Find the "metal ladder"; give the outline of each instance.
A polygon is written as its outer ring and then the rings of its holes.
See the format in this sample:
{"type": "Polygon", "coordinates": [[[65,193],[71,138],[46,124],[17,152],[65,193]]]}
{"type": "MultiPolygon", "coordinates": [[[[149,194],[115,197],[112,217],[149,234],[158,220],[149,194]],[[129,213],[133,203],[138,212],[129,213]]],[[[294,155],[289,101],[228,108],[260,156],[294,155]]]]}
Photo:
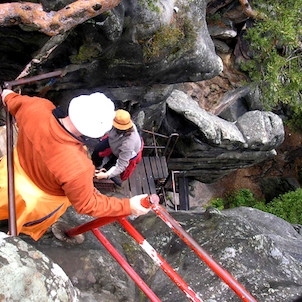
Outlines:
{"type": "MultiPolygon", "coordinates": [[[[144,251],[149,255],[156,265],[158,265],[185,294],[191,301],[198,302],[203,302],[189,286],[142,236],[131,224],[126,218],[126,216],[120,216],[118,217],[107,217],[99,218],[69,230],[66,233],[67,236],[72,237],[86,232],[91,231],[135,282],[148,297],[152,301],[161,301],[119,253],[110,243],[99,229],[102,226],[116,221],[120,223],[125,229],[137,242],[144,251]]],[[[154,212],[211,268],[243,301],[250,302],[257,302],[255,298],[224,269],[217,263],[213,257],[206,252],[180,225],[159,203],[159,197],[155,193],[141,200],[141,205],[147,208],[151,207],[154,212]]]]}

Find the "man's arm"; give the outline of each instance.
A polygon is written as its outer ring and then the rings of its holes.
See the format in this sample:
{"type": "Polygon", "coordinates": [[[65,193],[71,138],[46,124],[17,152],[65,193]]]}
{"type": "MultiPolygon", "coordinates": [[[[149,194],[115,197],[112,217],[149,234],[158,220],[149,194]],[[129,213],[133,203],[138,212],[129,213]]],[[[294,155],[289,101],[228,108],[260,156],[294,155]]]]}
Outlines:
{"type": "Polygon", "coordinates": [[[120,153],[118,158],[116,164],[110,168],[107,172],[101,171],[95,174],[95,176],[99,179],[105,179],[114,177],[119,175],[123,172],[124,172],[127,167],[128,167],[130,160],[133,156],[132,151],[124,151],[120,153]]]}
{"type": "Polygon", "coordinates": [[[80,214],[84,214],[95,217],[109,217],[134,214],[134,215],[139,215],[146,214],[150,209],[143,208],[140,204],[140,199],[147,196],[146,194],[142,195],[138,195],[131,198],[132,199],[126,198],[122,199],[114,197],[109,197],[100,193],[94,188],[92,178],[89,174],[91,172],[87,172],[87,174],[83,174],[72,181],[64,184],[63,187],[65,194],[74,207],[76,211],[80,214]]]}
{"type": "Polygon", "coordinates": [[[50,111],[51,110],[55,107],[52,102],[46,99],[38,97],[33,97],[25,95],[21,95],[9,89],[4,89],[1,95],[2,96],[2,100],[8,107],[9,111],[16,119],[20,121],[21,116],[20,118],[16,115],[22,115],[27,110],[31,111],[31,109],[32,105],[37,104],[45,108],[48,107],[50,111]]]}

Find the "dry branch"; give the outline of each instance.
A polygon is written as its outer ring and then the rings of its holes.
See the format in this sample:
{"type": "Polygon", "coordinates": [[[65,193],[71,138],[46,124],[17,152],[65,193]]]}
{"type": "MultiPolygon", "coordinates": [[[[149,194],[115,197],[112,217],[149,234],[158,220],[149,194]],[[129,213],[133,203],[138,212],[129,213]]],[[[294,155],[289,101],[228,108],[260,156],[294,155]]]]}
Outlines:
{"type": "Polygon", "coordinates": [[[101,14],[102,13],[110,10],[119,4],[121,0],[98,0],[100,1],[92,0],[89,1],[85,0],[79,0],[70,4],[58,11],[45,12],[41,4],[26,2],[21,3],[17,2],[0,4],[0,26],[25,25],[32,27],[35,30],[45,33],[46,35],[53,36],[67,31],[75,26],[84,22],[89,19],[101,14]]]}
{"type": "Polygon", "coordinates": [[[264,19],[265,16],[260,13],[252,8],[248,1],[249,0],[239,0],[243,9],[243,12],[249,17],[257,19],[264,19]]]}
{"type": "Polygon", "coordinates": [[[45,61],[47,60],[50,55],[67,37],[69,33],[65,32],[64,34],[59,34],[50,38],[43,46],[35,56],[26,66],[16,79],[24,78],[33,72],[34,72],[35,68],[37,67],[45,61]]]}

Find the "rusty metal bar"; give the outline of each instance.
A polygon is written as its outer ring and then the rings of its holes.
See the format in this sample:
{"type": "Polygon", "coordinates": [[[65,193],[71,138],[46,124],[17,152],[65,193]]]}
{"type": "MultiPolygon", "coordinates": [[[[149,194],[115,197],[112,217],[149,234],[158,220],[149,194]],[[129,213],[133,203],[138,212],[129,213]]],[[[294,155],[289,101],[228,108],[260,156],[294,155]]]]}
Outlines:
{"type": "Polygon", "coordinates": [[[56,77],[64,75],[62,70],[58,70],[58,71],[51,72],[35,76],[27,78],[4,82],[4,87],[8,89],[11,89],[11,87],[21,85],[32,83],[42,80],[47,79],[52,77],[56,77]]]}
{"type": "Polygon", "coordinates": [[[168,136],[154,132],[155,131],[150,131],[143,129],[141,130],[147,133],[152,134],[153,138],[154,146],[146,146],[143,148],[154,148],[156,153],[156,156],[158,156],[157,151],[157,149],[165,149],[163,155],[166,156],[168,162],[173,152],[175,146],[179,138],[179,134],[177,133],[173,133],[169,136],[168,136]],[[157,146],[156,143],[155,136],[158,136],[163,138],[168,139],[166,146],[157,146]],[[176,137],[168,155],[167,157],[166,155],[168,151],[168,147],[170,146],[171,141],[173,137],[176,137]]]}
{"type": "Polygon", "coordinates": [[[165,205],[167,208],[167,199],[164,187],[162,187],[162,192],[164,200],[165,205]]]}
{"type": "Polygon", "coordinates": [[[163,146],[148,146],[144,145],[144,149],[164,149],[167,147],[163,146]]]}
{"type": "MultiPolygon", "coordinates": [[[[12,236],[17,236],[16,210],[15,201],[15,189],[14,172],[13,149],[13,135],[12,116],[8,109],[5,105],[6,115],[6,126],[7,148],[7,162],[8,184],[8,200],[9,234],[12,236]]],[[[63,72],[60,70],[48,73],[27,78],[23,79],[20,79],[12,81],[4,82],[4,87],[7,89],[12,89],[13,86],[21,85],[35,82],[46,79],[52,77],[62,76],[63,72]]]]}
{"type": "MultiPolygon", "coordinates": [[[[157,144],[155,136],[155,132],[154,131],[152,135],[153,139],[153,141],[155,148],[157,145],[157,144]]],[[[158,151],[156,147],[155,149],[155,154],[157,158],[158,156],[158,151]]]]}
{"type": "Polygon", "coordinates": [[[167,164],[174,150],[174,148],[179,138],[179,134],[177,133],[172,133],[169,137],[168,141],[166,145],[165,151],[163,155],[166,156],[167,151],[171,141],[172,137],[176,137],[173,144],[167,157],[167,164]]]}
{"type": "Polygon", "coordinates": [[[172,188],[173,192],[174,206],[175,211],[177,211],[176,195],[176,190],[175,177],[175,173],[179,173],[179,171],[173,171],[172,169],[171,174],[172,188]]]}
{"type": "Polygon", "coordinates": [[[169,137],[165,135],[157,133],[156,132],[143,129],[141,130],[143,131],[150,134],[155,135],[168,139],[169,137]]]}
{"type": "Polygon", "coordinates": [[[13,135],[12,116],[9,111],[7,107],[8,106],[5,106],[6,116],[6,133],[7,141],[6,139],[7,153],[7,166],[8,188],[8,208],[9,234],[12,236],[17,236],[16,212],[15,205],[15,190],[14,177],[13,154],[13,135]]]}

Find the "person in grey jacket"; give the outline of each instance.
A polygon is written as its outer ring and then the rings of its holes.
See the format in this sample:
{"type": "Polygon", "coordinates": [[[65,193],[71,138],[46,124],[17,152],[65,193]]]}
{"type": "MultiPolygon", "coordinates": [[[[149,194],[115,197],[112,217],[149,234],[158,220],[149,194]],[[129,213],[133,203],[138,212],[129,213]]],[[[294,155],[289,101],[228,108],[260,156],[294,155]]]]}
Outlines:
{"type": "Polygon", "coordinates": [[[113,127],[106,136],[102,138],[95,148],[92,154],[92,160],[97,169],[100,167],[102,168],[94,175],[99,179],[111,179],[119,176],[122,181],[130,177],[136,166],[141,160],[143,147],[143,141],[135,125],[131,119],[130,113],[120,108],[116,113],[113,123],[113,127]],[[102,166],[104,158],[109,156],[110,160],[102,166]]]}

